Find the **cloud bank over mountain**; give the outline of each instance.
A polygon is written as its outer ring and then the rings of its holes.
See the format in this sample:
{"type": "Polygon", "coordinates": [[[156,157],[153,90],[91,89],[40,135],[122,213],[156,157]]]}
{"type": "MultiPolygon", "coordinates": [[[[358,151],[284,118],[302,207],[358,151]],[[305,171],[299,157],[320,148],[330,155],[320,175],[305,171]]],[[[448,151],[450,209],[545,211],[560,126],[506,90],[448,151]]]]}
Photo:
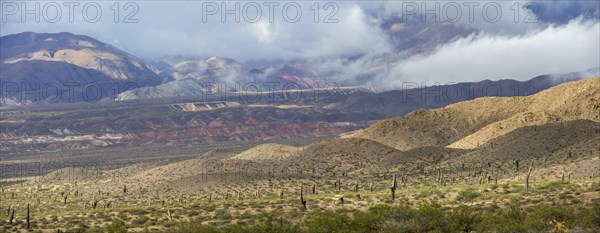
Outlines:
{"type": "Polygon", "coordinates": [[[123,2],[115,8],[114,2],[93,2],[94,8],[87,7],[91,2],[79,2],[75,9],[71,23],[66,6],[56,2],[63,12],[58,22],[48,22],[53,10],[45,1],[40,3],[41,20],[36,23],[34,15],[23,15],[10,7],[37,9],[34,2],[17,1],[2,5],[2,36],[25,31],[44,32],[67,32],[88,35],[149,61],[168,55],[210,58],[216,56],[231,58],[242,63],[251,63],[255,61],[302,61],[321,74],[327,74],[329,81],[345,81],[368,77],[374,87],[391,88],[404,81],[445,82],[505,78],[523,79],[542,74],[578,71],[600,66],[598,57],[599,13],[600,3],[593,1],[484,1],[462,2],[431,1],[341,1],[332,3],[299,1],[263,2],[202,2],[198,1],[184,2],[142,1],[128,7],[123,2]],[[94,15],[95,8],[99,8],[102,14],[94,15]],[[97,22],[90,22],[91,17],[99,18],[97,22]],[[82,9],[87,9],[88,14],[82,14],[82,9]],[[125,23],[128,18],[135,22],[125,23]]]}
{"type": "Polygon", "coordinates": [[[543,29],[531,31],[523,35],[509,36],[482,33],[457,40],[439,47],[432,54],[422,57],[406,60],[396,65],[387,73],[381,75],[376,82],[375,86],[391,88],[401,87],[402,82],[426,82],[430,84],[437,82],[448,83],[454,80],[475,81],[486,78],[494,80],[503,78],[522,79],[544,73],[566,73],[574,71],[580,71],[599,66],[600,56],[600,44],[600,24],[596,21],[584,21],[579,19],[562,26],[551,25],[543,29]]]}

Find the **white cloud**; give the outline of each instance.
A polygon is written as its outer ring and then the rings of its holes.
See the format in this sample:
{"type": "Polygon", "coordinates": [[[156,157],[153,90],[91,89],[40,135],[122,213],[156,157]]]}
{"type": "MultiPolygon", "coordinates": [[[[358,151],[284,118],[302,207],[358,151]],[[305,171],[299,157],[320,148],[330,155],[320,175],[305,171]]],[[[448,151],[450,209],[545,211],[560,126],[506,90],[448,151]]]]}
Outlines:
{"type": "Polygon", "coordinates": [[[564,73],[576,71],[582,71],[594,67],[600,66],[600,24],[596,21],[574,20],[567,24],[560,26],[549,26],[540,30],[534,30],[522,35],[513,36],[491,35],[485,33],[455,41],[440,47],[430,55],[405,61],[398,64],[387,74],[380,77],[375,85],[387,89],[401,86],[401,82],[407,82],[446,83],[458,80],[463,81],[475,81],[485,79],[497,79],[508,78],[522,80],[528,79],[538,75],[564,73]]]}
{"type": "MultiPolygon", "coordinates": [[[[233,16],[227,16],[226,22],[222,22],[220,13],[208,16],[207,22],[203,22],[202,9],[202,2],[196,1],[173,2],[155,1],[136,2],[140,11],[134,16],[140,23],[114,23],[111,9],[113,2],[100,2],[103,12],[101,20],[95,24],[84,21],[80,13],[83,3],[79,6],[74,23],[69,23],[66,16],[56,23],[48,23],[43,20],[37,24],[31,16],[26,23],[21,23],[19,14],[7,16],[8,22],[2,24],[0,35],[6,35],[25,31],[44,32],[69,32],[91,36],[105,42],[119,41],[118,47],[137,56],[150,59],[168,55],[199,56],[225,56],[241,61],[256,59],[298,59],[316,56],[335,56],[349,54],[356,54],[374,50],[381,51],[385,50],[387,41],[384,33],[378,28],[377,21],[374,17],[366,15],[358,4],[351,2],[336,2],[338,10],[333,18],[338,19],[339,23],[323,23],[325,16],[331,13],[331,8],[324,10],[324,3],[320,2],[319,23],[314,22],[314,13],[310,7],[316,2],[299,2],[303,14],[298,22],[288,22],[284,20],[283,7],[287,2],[280,2],[273,12],[274,23],[269,22],[267,8],[263,6],[261,20],[255,23],[243,21],[235,22],[233,16]]],[[[236,2],[226,1],[227,6],[230,10],[236,2]]],[[[239,2],[242,7],[249,2],[239,2]]],[[[33,2],[25,2],[32,7],[33,2]]],[[[127,12],[121,12],[125,16],[127,12]]],[[[216,2],[220,6],[221,2],[216,2]]]]}
{"type": "Polygon", "coordinates": [[[269,23],[268,20],[262,20],[258,22],[250,24],[252,35],[257,39],[259,43],[264,44],[269,44],[273,42],[279,34],[280,28],[280,24],[278,23],[269,23]]]}
{"type": "Polygon", "coordinates": [[[348,56],[369,53],[383,53],[392,51],[391,45],[389,45],[385,32],[378,27],[379,23],[377,19],[367,15],[359,5],[355,4],[339,11],[339,23],[331,24],[317,24],[314,29],[317,34],[313,37],[314,42],[308,44],[305,48],[303,55],[306,58],[325,56],[337,56],[344,55],[348,56]]]}

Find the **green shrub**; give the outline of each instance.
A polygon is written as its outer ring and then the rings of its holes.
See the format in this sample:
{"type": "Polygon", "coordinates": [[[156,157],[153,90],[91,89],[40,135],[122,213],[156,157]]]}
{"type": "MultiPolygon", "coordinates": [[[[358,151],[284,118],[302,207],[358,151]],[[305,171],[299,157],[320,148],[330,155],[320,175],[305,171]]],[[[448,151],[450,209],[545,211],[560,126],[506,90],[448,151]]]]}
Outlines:
{"type": "Polygon", "coordinates": [[[299,223],[289,222],[289,213],[283,218],[284,213],[271,212],[260,215],[260,223],[246,225],[238,223],[217,227],[209,226],[198,223],[190,223],[180,224],[170,232],[197,233],[231,233],[235,232],[248,233],[275,233],[284,232],[288,233],[351,232],[381,232],[468,232],[472,231],[483,232],[546,232],[564,228],[575,229],[593,230],[600,226],[600,203],[578,209],[551,205],[538,205],[522,209],[518,201],[513,201],[508,207],[502,208],[497,205],[496,209],[474,207],[462,205],[454,208],[444,208],[437,203],[426,204],[417,209],[401,206],[376,205],[365,211],[356,210],[350,212],[344,209],[336,211],[325,211],[317,209],[301,213],[305,215],[299,223]]]}
{"type": "Polygon", "coordinates": [[[452,231],[457,232],[470,232],[474,230],[476,225],[481,222],[481,218],[479,217],[478,213],[475,212],[473,208],[463,205],[462,205],[457,208],[453,209],[449,214],[448,219],[452,231]]]}
{"type": "Polygon", "coordinates": [[[525,220],[525,224],[527,229],[531,230],[540,231],[549,231],[551,228],[550,221],[554,220],[563,223],[565,223],[568,228],[572,228],[574,220],[574,214],[573,209],[569,207],[553,206],[540,205],[538,206],[534,206],[528,209],[528,214],[525,220]]]}
{"type": "Polygon", "coordinates": [[[377,231],[380,227],[386,216],[381,213],[377,213],[369,211],[357,211],[352,212],[351,228],[356,232],[373,232],[377,231]]]}
{"type": "MultiPolygon", "coordinates": [[[[388,208],[386,216],[386,219],[391,220],[398,222],[401,222],[409,220],[413,218],[418,214],[418,210],[410,208],[406,206],[392,206],[394,207],[385,206],[388,208]]],[[[375,208],[372,207],[372,208],[368,210],[370,211],[375,208]]]]}
{"type": "Polygon", "coordinates": [[[127,228],[125,224],[122,220],[116,219],[114,219],[108,227],[107,232],[110,233],[125,233],[127,232],[127,228]]]}
{"type": "Polygon", "coordinates": [[[213,227],[197,223],[183,223],[176,230],[166,231],[169,233],[222,233],[223,231],[213,227]]]}
{"type": "Polygon", "coordinates": [[[480,196],[480,193],[479,193],[473,189],[467,189],[459,192],[456,198],[456,201],[463,202],[467,202],[471,201],[480,196]]]}
{"type": "Polygon", "coordinates": [[[351,230],[350,225],[351,218],[347,214],[343,213],[328,211],[319,211],[311,218],[303,222],[302,227],[307,230],[305,231],[317,233],[324,232],[324,233],[331,232],[348,232],[351,230]]]}
{"type": "Polygon", "coordinates": [[[443,209],[440,204],[434,202],[429,204],[421,206],[419,209],[418,215],[414,219],[416,220],[415,224],[418,224],[417,229],[422,227],[426,227],[424,231],[438,231],[440,230],[446,232],[448,231],[448,223],[443,209]]]}
{"type": "Polygon", "coordinates": [[[101,233],[105,232],[100,228],[95,227],[88,229],[87,229],[86,233],[101,233]]]}
{"type": "Polygon", "coordinates": [[[588,228],[595,228],[599,230],[600,226],[600,204],[596,203],[591,206],[593,208],[587,209],[581,209],[576,212],[576,218],[575,216],[576,225],[585,229],[588,228]]]}
{"type": "Polygon", "coordinates": [[[132,219],[132,224],[135,225],[140,226],[145,224],[149,219],[149,217],[145,216],[140,216],[138,217],[133,220],[132,219]]]}

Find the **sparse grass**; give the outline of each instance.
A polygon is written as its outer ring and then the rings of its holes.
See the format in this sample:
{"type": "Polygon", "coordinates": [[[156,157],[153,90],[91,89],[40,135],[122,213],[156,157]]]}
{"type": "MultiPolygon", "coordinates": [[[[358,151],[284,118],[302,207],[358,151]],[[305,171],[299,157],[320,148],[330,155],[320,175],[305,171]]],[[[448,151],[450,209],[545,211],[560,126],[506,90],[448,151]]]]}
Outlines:
{"type": "Polygon", "coordinates": [[[215,185],[208,189],[200,189],[194,192],[180,193],[176,188],[135,189],[133,185],[125,198],[121,190],[102,189],[96,188],[106,183],[106,187],[113,185],[109,179],[83,182],[46,184],[41,189],[29,184],[4,187],[4,197],[17,208],[16,219],[12,226],[7,223],[5,211],[0,211],[1,231],[13,232],[24,231],[24,208],[28,202],[32,204],[33,230],[28,232],[61,228],[70,232],[107,232],[110,226],[118,227],[124,224],[132,232],[145,232],[146,227],[151,232],[180,231],[184,229],[202,229],[194,232],[264,232],[269,230],[292,232],[316,232],[338,229],[342,232],[422,232],[427,231],[456,232],[473,230],[482,231],[550,231],[563,226],[569,229],[593,229],[598,221],[598,205],[591,201],[598,193],[600,178],[562,181],[552,180],[537,180],[532,185],[529,192],[524,192],[522,181],[477,185],[461,183],[445,186],[434,183],[430,186],[416,178],[405,187],[399,185],[394,202],[390,200],[389,177],[371,175],[357,176],[351,173],[347,176],[305,178],[301,177],[280,177],[269,182],[260,179],[243,182],[232,182],[223,187],[215,185]],[[308,210],[304,212],[300,207],[298,184],[304,184],[308,210]],[[333,188],[333,183],[339,179],[344,184],[362,183],[359,192],[353,191],[353,186],[345,185],[339,193],[333,188]],[[69,204],[63,206],[59,192],[69,195],[69,204]],[[94,211],[89,204],[94,195],[100,202],[94,211]],[[313,184],[317,186],[317,194],[312,194],[306,189],[313,184]],[[253,196],[257,186],[261,186],[261,198],[253,196]],[[106,210],[102,205],[109,202],[114,204],[106,210]],[[243,200],[237,200],[238,189],[242,193],[243,200]],[[284,189],[284,197],[280,199],[278,192],[284,189]],[[278,224],[264,225],[269,221],[278,221],[278,224]],[[373,183],[374,191],[369,191],[369,183],[373,183]],[[344,205],[339,203],[339,197],[344,197],[344,205]],[[83,202],[87,202],[87,209],[83,210],[83,202]],[[167,213],[167,208],[172,213],[172,220],[167,213]],[[9,197],[13,192],[18,195],[14,198],[9,197]],[[74,195],[75,190],[79,190],[79,196],[74,195]],[[230,195],[225,201],[225,195],[228,191],[230,195]],[[360,201],[356,194],[361,194],[360,201]],[[328,222],[332,225],[323,226],[328,222]]]}

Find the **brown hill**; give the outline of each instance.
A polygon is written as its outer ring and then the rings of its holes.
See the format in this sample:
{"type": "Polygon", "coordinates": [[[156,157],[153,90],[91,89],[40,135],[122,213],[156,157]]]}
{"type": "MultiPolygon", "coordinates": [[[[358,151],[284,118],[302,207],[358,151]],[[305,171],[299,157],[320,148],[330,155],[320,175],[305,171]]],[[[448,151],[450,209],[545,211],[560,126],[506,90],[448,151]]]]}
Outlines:
{"type": "Polygon", "coordinates": [[[233,159],[238,159],[255,161],[268,160],[281,160],[288,157],[301,150],[301,148],[296,147],[287,145],[272,143],[268,143],[266,144],[262,144],[245,151],[233,157],[233,159]]]}
{"type": "MultiPolygon", "coordinates": [[[[559,178],[564,174],[571,174],[575,177],[583,177],[591,175],[600,166],[597,159],[600,154],[600,123],[589,120],[576,120],[567,122],[521,127],[511,132],[493,139],[473,150],[466,150],[464,154],[441,162],[440,166],[451,170],[463,167],[458,171],[467,172],[463,174],[493,174],[501,179],[514,179],[518,175],[522,176],[529,166],[533,164],[535,172],[531,175],[534,180],[559,178]],[[521,165],[520,174],[516,173],[517,169],[517,162],[521,165]]],[[[471,181],[477,182],[477,178],[471,181]]]]}
{"type": "Polygon", "coordinates": [[[600,118],[597,114],[600,110],[600,78],[593,78],[560,85],[531,96],[523,97],[486,97],[450,105],[444,108],[429,110],[419,110],[411,113],[404,117],[395,118],[378,122],[365,130],[354,135],[354,137],[369,139],[403,150],[427,146],[449,146],[455,148],[474,148],[492,139],[503,135],[523,126],[582,119],[587,119],[598,122],[600,118]]]}
{"type": "Polygon", "coordinates": [[[316,143],[311,144],[301,151],[290,157],[285,162],[286,166],[291,170],[303,169],[306,170],[311,169],[316,169],[322,172],[335,172],[339,174],[341,172],[365,168],[374,165],[383,165],[388,157],[402,158],[402,152],[396,149],[368,139],[352,138],[346,138],[344,139],[329,139],[316,143]]]}
{"type": "Polygon", "coordinates": [[[503,135],[521,127],[527,126],[540,125],[557,122],[562,122],[579,119],[588,119],[593,121],[600,122],[600,79],[596,78],[577,82],[569,83],[541,92],[528,98],[528,107],[527,111],[516,114],[506,119],[491,124],[486,126],[474,133],[458,141],[451,144],[450,147],[457,148],[473,148],[494,138],[503,135]]]}
{"type": "Polygon", "coordinates": [[[555,123],[533,126],[521,127],[511,132],[493,139],[485,144],[481,145],[478,149],[466,154],[460,158],[460,160],[473,162],[507,160],[528,159],[553,160],[562,160],[559,163],[569,159],[574,159],[588,157],[600,154],[600,148],[593,146],[593,142],[597,142],[600,137],[600,123],[588,120],[576,120],[562,123],[555,123]]]}

